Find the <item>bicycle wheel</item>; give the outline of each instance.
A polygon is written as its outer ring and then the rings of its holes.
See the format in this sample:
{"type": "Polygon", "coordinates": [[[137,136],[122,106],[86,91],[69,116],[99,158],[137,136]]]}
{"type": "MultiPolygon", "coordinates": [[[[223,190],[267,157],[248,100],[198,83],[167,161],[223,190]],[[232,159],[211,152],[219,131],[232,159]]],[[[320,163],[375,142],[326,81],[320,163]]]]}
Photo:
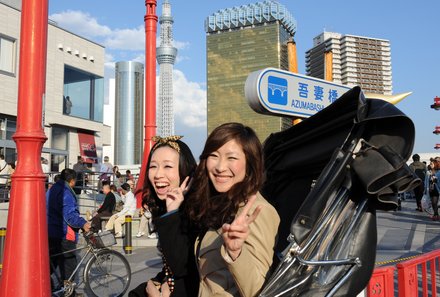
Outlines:
{"type": "Polygon", "coordinates": [[[123,296],[130,284],[131,278],[131,271],[129,263],[123,255],[118,252],[111,250],[105,249],[100,251],[88,261],[84,270],[84,282],[87,290],[95,296],[100,297],[104,297],[108,296],[114,297],[123,296]]]}

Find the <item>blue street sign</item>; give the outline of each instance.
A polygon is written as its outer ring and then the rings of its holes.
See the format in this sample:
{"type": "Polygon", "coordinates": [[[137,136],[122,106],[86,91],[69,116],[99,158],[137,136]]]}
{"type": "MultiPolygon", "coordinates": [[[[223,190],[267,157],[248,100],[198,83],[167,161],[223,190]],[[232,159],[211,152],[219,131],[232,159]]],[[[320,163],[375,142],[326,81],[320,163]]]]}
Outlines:
{"type": "Polygon", "coordinates": [[[245,96],[250,106],[258,113],[274,115],[285,115],[305,118],[313,115],[319,111],[325,108],[350,89],[349,87],[320,79],[273,68],[267,68],[251,73],[248,77],[245,84],[245,96]]]}

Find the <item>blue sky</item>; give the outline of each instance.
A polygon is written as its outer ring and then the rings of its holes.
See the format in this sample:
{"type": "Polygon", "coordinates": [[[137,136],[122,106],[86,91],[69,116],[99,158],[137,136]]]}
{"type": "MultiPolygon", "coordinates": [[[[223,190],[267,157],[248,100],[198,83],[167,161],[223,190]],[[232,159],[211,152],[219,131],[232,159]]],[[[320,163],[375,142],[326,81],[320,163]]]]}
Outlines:
{"type": "MultiPolygon", "coordinates": [[[[431,152],[435,155],[440,155],[433,148],[436,143],[440,143],[440,137],[432,133],[436,125],[440,125],[440,112],[430,109],[434,96],[440,96],[440,27],[438,16],[440,9],[440,0],[414,1],[405,0],[397,1],[370,0],[366,1],[324,1],[320,0],[308,1],[280,0],[279,2],[287,7],[297,21],[297,31],[295,38],[297,45],[299,72],[305,74],[305,65],[304,52],[312,47],[313,38],[325,30],[333,32],[386,39],[390,40],[393,78],[393,93],[399,93],[411,91],[414,93],[397,106],[414,121],[416,128],[415,152],[431,152]]],[[[205,18],[220,9],[256,2],[247,0],[196,0],[192,1],[170,0],[174,19],[174,35],[175,45],[179,51],[175,68],[176,134],[182,134],[197,158],[200,153],[206,136],[206,117],[204,107],[206,103],[206,35],[204,29],[205,18]]],[[[73,1],[53,0],[49,2],[49,16],[60,26],[106,46],[106,78],[114,75],[114,62],[130,60],[144,61],[144,28],[145,0],[118,1],[114,0],[77,0],[73,1]]],[[[162,1],[158,1],[157,11],[160,16],[162,1]]]]}

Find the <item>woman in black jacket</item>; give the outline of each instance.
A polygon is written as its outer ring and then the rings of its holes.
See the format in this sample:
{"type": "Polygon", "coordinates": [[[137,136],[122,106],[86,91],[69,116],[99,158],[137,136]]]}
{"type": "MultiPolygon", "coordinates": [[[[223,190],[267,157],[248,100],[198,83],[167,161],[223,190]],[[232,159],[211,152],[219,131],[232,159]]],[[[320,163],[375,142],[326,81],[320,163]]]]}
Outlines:
{"type": "Polygon", "coordinates": [[[185,195],[189,188],[189,179],[196,166],[196,162],[188,146],[180,140],[181,136],[172,136],[164,138],[158,137],[152,138],[156,143],[151,150],[147,164],[147,170],[143,190],[143,199],[147,204],[153,216],[153,222],[159,234],[159,250],[161,251],[164,265],[162,270],[156,277],[140,285],[129,293],[129,297],[146,296],[171,296],[183,297],[188,296],[197,296],[199,283],[199,279],[194,257],[193,248],[195,236],[190,234],[188,222],[182,210],[184,205],[180,199],[185,195]],[[166,228],[174,222],[180,226],[179,235],[185,234],[188,236],[179,236],[181,242],[169,243],[175,239],[172,233],[176,228],[166,228]],[[185,252],[176,253],[175,248],[185,252]]]}

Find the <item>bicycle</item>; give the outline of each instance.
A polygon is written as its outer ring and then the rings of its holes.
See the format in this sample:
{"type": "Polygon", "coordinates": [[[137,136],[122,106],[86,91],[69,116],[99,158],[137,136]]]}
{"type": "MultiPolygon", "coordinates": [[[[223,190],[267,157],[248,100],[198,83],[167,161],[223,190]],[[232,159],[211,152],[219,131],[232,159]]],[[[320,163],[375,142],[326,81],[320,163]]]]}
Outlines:
{"type": "Polygon", "coordinates": [[[62,280],[59,274],[56,270],[52,262],[50,263],[57,281],[58,281],[58,287],[52,290],[52,296],[62,297],[67,297],[72,295],[74,291],[81,283],[77,284],[74,279],[76,273],[79,269],[83,262],[86,262],[83,273],[83,280],[88,296],[94,296],[98,297],[109,296],[115,297],[122,296],[127,290],[130,284],[131,278],[131,269],[129,264],[125,257],[119,252],[107,248],[117,243],[113,233],[106,231],[97,233],[83,233],[86,243],[86,245],[79,248],[56,254],[50,257],[55,257],[78,250],[87,249],[85,253],[68,279],[69,280],[62,280]]]}

